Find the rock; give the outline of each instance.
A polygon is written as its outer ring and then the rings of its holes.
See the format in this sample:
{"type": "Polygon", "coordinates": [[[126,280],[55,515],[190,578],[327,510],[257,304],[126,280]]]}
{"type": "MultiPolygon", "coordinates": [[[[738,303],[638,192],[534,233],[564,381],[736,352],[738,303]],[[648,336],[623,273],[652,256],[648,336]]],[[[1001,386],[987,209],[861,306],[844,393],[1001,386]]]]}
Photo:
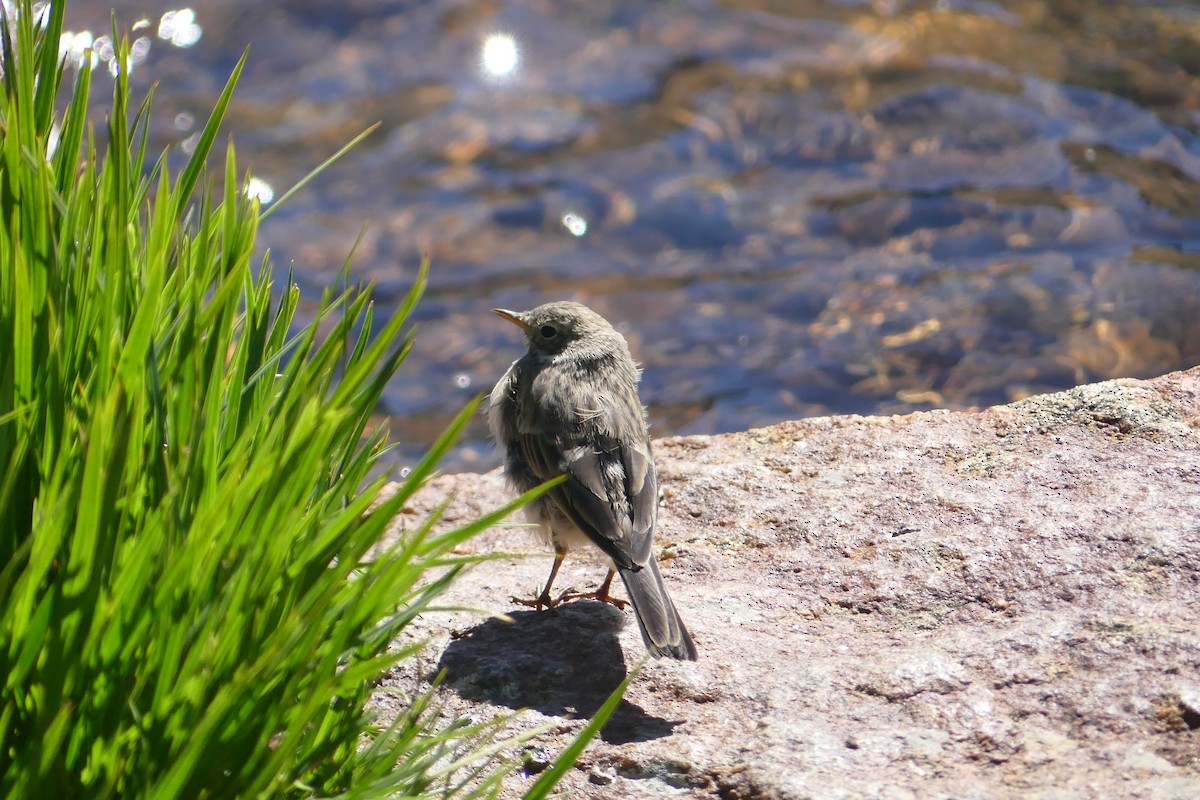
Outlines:
{"type": "Polygon", "coordinates": [[[1154,782],[1149,797],[1153,800],[1193,800],[1200,795],[1200,779],[1192,778],[1170,778],[1154,782]]]}
{"type": "Polygon", "coordinates": [[[1168,775],[1178,772],[1177,767],[1158,755],[1140,750],[1131,750],[1122,760],[1122,765],[1126,768],[1131,770],[1162,775],[1168,775]]]}
{"type": "Polygon", "coordinates": [[[1186,685],[1179,690],[1181,718],[1185,725],[1193,729],[1200,728],[1200,685],[1186,685]]]}
{"type": "MultiPolygon", "coordinates": [[[[823,417],[721,436],[668,438],[655,443],[662,498],[656,543],[667,582],[700,650],[699,662],[647,661],[608,725],[561,784],[570,797],[797,798],[918,797],[1179,798],[1200,796],[1200,632],[1200,367],[1149,381],[1113,380],[974,413],[929,412],[889,418],[823,417]]],[[[420,679],[450,670],[439,696],[448,714],[495,716],[523,708],[514,724],[528,731],[549,724],[533,743],[557,755],[645,652],[630,615],[591,601],[572,602],[551,615],[514,608],[507,598],[537,589],[552,558],[521,526],[507,525],[488,530],[464,549],[494,556],[463,575],[440,605],[509,614],[509,621],[461,610],[424,616],[412,634],[431,642],[420,679]]],[[[418,492],[397,527],[420,525],[433,507],[452,497],[441,525],[461,525],[509,499],[499,474],[440,476],[418,492]]],[[[603,564],[588,553],[573,553],[562,566],[558,586],[589,588],[604,576],[603,564]]],[[[507,779],[505,797],[518,797],[536,778],[518,771],[507,779]]]]}
{"type": "Polygon", "coordinates": [[[527,747],[522,751],[521,756],[523,763],[523,771],[529,775],[533,775],[538,774],[545,770],[554,760],[554,755],[546,746],[538,746],[536,747],[527,747]]]}
{"type": "Polygon", "coordinates": [[[933,692],[939,694],[949,694],[966,688],[967,682],[962,678],[963,668],[959,665],[935,656],[905,663],[898,667],[880,672],[869,672],[856,686],[856,690],[894,700],[903,700],[924,692],[933,692]]]}
{"type": "Polygon", "coordinates": [[[596,785],[605,786],[610,784],[616,779],[616,772],[615,768],[596,765],[588,772],[588,781],[596,785]]]}

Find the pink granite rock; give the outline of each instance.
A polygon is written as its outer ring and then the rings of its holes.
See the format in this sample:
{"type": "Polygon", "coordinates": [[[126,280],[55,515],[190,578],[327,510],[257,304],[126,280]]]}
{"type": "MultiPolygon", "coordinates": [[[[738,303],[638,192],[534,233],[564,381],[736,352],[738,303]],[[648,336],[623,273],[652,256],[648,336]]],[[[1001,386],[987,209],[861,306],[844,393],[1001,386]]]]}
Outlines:
{"type": "MultiPolygon", "coordinates": [[[[665,577],[701,652],[697,663],[648,662],[608,726],[562,783],[570,797],[621,798],[1200,798],[1200,367],[1149,381],[1110,381],[974,413],[929,412],[889,418],[839,417],[808,419],[735,434],[656,441],[662,499],[657,541],[665,577]]],[[[443,603],[481,609],[426,615],[411,633],[431,641],[424,658],[393,675],[394,685],[412,690],[444,666],[450,675],[441,692],[449,714],[491,716],[521,708],[517,729],[552,724],[527,750],[528,769],[511,776],[505,792],[517,798],[645,652],[628,614],[588,600],[568,604],[552,614],[521,609],[508,597],[534,593],[549,570],[550,556],[517,524],[492,530],[469,545],[476,552],[517,553],[484,563],[457,582],[443,603]]],[[[445,524],[468,521],[509,498],[499,474],[442,476],[422,490],[401,522],[412,525],[450,494],[445,524]]],[[[558,586],[589,588],[603,577],[603,566],[582,556],[567,559],[558,586]]]]}

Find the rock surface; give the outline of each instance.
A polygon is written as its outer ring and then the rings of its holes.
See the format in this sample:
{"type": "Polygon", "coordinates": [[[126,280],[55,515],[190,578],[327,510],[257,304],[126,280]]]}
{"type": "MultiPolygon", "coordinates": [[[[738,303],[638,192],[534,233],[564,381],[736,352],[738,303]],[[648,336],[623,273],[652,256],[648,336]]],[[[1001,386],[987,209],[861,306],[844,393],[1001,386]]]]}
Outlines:
{"type": "MultiPolygon", "coordinates": [[[[655,444],[663,499],[657,540],[668,585],[701,650],[698,663],[650,661],[638,675],[612,720],[560,785],[571,798],[1120,798],[1200,798],[1200,367],[1149,381],[1110,381],[974,413],[929,412],[889,418],[838,417],[801,420],[736,434],[663,439],[655,444]]],[[[550,555],[516,524],[492,529],[469,544],[471,550],[510,553],[473,568],[456,583],[443,603],[482,609],[426,615],[411,633],[431,642],[423,657],[394,673],[388,684],[411,692],[444,666],[450,675],[440,692],[448,714],[487,717],[521,708],[516,728],[550,725],[525,752],[527,770],[510,776],[505,795],[518,798],[644,654],[630,615],[589,600],[571,603],[550,614],[521,609],[509,596],[534,594],[550,568],[550,555]]],[[[438,477],[417,495],[398,527],[417,525],[434,506],[452,496],[444,524],[461,524],[504,503],[509,496],[498,473],[438,477]]],[[[558,587],[592,588],[604,575],[600,562],[577,553],[564,564],[558,587]]]]}

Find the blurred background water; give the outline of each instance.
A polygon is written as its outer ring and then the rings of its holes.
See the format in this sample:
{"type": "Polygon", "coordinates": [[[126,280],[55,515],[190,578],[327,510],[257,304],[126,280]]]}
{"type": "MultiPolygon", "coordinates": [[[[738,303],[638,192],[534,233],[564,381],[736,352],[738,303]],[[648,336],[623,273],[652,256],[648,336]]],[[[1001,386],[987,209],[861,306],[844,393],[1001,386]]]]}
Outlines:
{"type": "MultiPolygon", "coordinates": [[[[414,352],[384,398],[402,465],[412,461],[471,396],[488,389],[523,349],[516,329],[487,311],[570,297],[590,304],[623,331],[644,368],[643,391],[656,435],[729,431],[809,415],[978,407],[1109,377],[1154,375],[1200,361],[1200,2],[1067,0],[538,0],[196,0],[189,8],[156,0],[73,0],[67,18],[75,52],[117,23],[138,40],[134,82],[158,81],[152,129],[156,146],[186,150],[246,45],[250,60],[226,125],[261,197],[277,196],[373,121],[381,128],[270,218],[262,231],[281,276],[291,263],[311,309],[361,234],[352,272],[375,282],[384,314],[403,298],[425,253],[433,265],[414,352]]],[[[498,463],[481,418],[455,453],[449,469],[487,469],[498,463]]]]}

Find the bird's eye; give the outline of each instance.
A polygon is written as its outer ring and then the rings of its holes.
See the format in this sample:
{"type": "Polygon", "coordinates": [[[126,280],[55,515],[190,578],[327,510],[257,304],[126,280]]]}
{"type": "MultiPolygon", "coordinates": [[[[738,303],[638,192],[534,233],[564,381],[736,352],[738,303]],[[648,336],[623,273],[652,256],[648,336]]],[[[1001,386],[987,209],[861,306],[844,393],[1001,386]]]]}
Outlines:
{"type": "Polygon", "coordinates": [[[540,332],[543,338],[548,339],[554,338],[558,332],[555,327],[548,325],[541,326],[540,332]]]}

